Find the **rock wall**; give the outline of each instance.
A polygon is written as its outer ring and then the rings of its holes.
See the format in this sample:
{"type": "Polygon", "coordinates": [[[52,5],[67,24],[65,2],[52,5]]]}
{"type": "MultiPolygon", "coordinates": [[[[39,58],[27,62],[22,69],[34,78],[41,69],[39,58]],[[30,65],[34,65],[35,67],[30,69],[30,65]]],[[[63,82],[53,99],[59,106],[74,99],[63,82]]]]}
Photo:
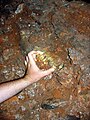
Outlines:
{"type": "MultiPolygon", "coordinates": [[[[53,76],[49,76],[44,78],[38,82],[31,85],[15,96],[4,102],[0,106],[0,119],[3,120],[69,120],[73,119],[89,120],[90,96],[90,65],[89,67],[90,61],[89,59],[90,53],[89,54],[90,48],[90,5],[83,2],[75,1],[70,2],[63,0],[34,0],[28,1],[30,0],[24,0],[24,2],[18,5],[17,9],[7,17],[2,14],[0,21],[0,62],[0,83],[20,78],[24,76],[26,69],[24,64],[25,56],[32,50],[37,49],[45,52],[47,59],[52,60],[52,63],[56,65],[56,70],[53,74],[53,76]]],[[[37,62],[38,66],[44,69],[48,68],[40,61],[37,62]]]]}

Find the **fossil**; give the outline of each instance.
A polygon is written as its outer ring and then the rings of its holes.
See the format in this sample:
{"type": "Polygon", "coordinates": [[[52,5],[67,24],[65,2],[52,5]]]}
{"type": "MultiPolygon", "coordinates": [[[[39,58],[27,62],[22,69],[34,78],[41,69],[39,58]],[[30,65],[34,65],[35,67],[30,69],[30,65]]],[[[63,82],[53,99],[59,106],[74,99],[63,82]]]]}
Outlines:
{"type": "Polygon", "coordinates": [[[54,55],[50,52],[49,52],[43,48],[43,49],[37,46],[35,46],[34,50],[43,52],[41,54],[37,54],[36,57],[36,62],[38,66],[42,69],[48,69],[52,67],[55,69],[54,73],[56,77],[57,75],[59,79],[59,76],[60,70],[64,68],[64,63],[58,63],[58,57],[60,57],[56,55],[52,56],[54,55]]]}

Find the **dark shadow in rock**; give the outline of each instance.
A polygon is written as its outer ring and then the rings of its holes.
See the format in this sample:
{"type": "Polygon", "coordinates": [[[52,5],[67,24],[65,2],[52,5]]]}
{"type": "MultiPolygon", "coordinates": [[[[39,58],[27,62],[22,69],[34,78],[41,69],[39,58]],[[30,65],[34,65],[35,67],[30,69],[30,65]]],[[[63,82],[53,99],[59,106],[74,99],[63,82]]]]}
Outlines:
{"type": "Polygon", "coordinates": [[[75,117],[77,116],[72,116],[68,115],[66,120],[80,120],[80,118],[75,117]]]}

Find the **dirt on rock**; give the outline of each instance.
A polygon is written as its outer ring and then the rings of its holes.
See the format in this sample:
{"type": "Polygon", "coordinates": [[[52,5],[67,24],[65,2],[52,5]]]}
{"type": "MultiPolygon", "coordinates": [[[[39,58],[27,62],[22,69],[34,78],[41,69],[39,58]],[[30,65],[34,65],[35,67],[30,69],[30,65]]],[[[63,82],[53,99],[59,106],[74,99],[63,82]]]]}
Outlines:
{"type": "MultiPolygon", "coordinates": [[[[33,50],[37,50],[44,51],[46,56],[47,60],[43,62],[42,59],[38,58],[38,66],[43,69],[47,69],[52,66],[56,66],[56,69],[52,76],[50,75],[45,77],[36,83],[33,84],[24,89],[24,90],[15,96],[4,102],[0,106],[0,120],[89,120],[90,118],[90,4],[86,4],[85,2],[75,1],[70,2],[63,0],[30,0],[32,1],[26,0],[17,2],[12,2],[9,10],[8,16],[0,12],[1,15],[0,20],[0,83],[8,81],[17,79],[23,77],[25,74],[26,68],[24,63],[25,57],[28,53],[33,50]],[[11,9],[11,5],[15,4],[15,9],[11,9]]],[[[3,8],[3,6],[0,7],[3,8]]]]}

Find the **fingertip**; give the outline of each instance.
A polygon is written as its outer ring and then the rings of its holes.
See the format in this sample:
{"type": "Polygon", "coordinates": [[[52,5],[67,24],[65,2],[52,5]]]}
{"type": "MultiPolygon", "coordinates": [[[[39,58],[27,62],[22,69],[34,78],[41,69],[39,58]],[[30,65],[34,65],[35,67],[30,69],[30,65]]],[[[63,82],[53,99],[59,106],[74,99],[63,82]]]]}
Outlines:
{"type": "Polygon", "coordinates": [[[53,72],[54,72],[55,69],[53,68],[51,68],[49,69],[45,71],[44,70],[44,74],[45,76],[51,74],[53,72]]]}

